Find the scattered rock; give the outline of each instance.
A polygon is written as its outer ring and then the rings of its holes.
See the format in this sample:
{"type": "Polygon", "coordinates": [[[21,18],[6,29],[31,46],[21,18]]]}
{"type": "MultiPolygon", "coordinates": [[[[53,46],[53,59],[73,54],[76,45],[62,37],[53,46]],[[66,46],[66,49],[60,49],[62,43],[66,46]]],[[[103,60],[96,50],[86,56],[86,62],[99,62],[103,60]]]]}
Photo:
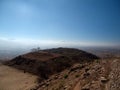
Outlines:
{"type": "Polygon", "coordinates": [[[29,90],[38,90],[34,88],[32,89],[29,90]]]}
{"type": "Polygon", "coordinates": [[[100,80],[102,83],[106,83],[108,81],[105,77],[101,77],[100,80]]]}
{"type": "Polygon", "coordinates": [[[45,88],[47,86],[43,85],[42,87],[45,88]]]}
{"type": "Polygon", "coordinates": [[[70,73],[72,71],[74,71],[78,69],[82,69],[84,66],[81,64],[76,64],[70,69],[70,73]]]}
{"type": "Polygon", "coordinates": [[[85,84],[87,85],[83,86],[81,90],[90,90],[90,84],[85,84]]]}
{"type": "Polygon", "coordinates": [[[87,68],[86,67],[85,72],[89,71],[89,68],[87,68]]]}
{"type": "Polygon", "coordinates": [[[89,72],[85,73],[84,73],[83,77],[85,78],[91,75],[90,74],[89,72]]]}
{"type": "Polygon", "coordinates": [[[59,78],[57,74],[54,78],[54,79],[58,79],[59,78]]]}
{"type": "Polygon", "coordinates": [[[46,83],[46,86],[49,86],[50,83],[48,83],[50,82],[46,83]]]}
{"type": "Polygon", "coordinates": [[[67,89],[69,87],[65,86],[64,89],[67,89]]]}

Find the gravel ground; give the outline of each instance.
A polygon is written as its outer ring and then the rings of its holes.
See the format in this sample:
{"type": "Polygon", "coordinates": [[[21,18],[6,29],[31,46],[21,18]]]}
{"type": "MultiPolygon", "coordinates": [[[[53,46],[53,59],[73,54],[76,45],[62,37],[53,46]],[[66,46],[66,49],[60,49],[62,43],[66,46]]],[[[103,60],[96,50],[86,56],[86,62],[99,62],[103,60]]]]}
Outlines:
{"type": "Polygon", "coordinates": [[[110,89],[108,90],[120,90],[120,59],[117,59],[113,61],[111,65],[111,68],[112,70],[109,76],[110,80],[109,85],[110,83],[110,89]]]}

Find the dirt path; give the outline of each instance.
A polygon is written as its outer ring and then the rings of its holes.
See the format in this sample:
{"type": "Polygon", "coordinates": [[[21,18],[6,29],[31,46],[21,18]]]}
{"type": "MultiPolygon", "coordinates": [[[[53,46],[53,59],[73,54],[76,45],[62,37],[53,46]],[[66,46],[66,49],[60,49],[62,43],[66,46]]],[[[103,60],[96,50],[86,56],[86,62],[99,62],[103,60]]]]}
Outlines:
{"type": "Polygon", "coordinates": [[[37,76],[32,75],[28,73],[25,73],[16,69],[3,65],[0,63],[0,90],[30,90],[30,88],[34,87],[37,83],[36,84],[37,76]]]}
{"type": "Polygon", "coordinates": [[[80,90],[80,82],[78,82],[75,87],[74,90],[80,90]]]}

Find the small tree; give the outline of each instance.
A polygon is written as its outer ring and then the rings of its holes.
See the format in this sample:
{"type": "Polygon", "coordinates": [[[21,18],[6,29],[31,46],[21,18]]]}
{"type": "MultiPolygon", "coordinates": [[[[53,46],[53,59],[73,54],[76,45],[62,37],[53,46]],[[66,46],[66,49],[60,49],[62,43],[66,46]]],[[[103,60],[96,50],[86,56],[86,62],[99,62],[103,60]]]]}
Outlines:
{"type": "Polygon", "coordinates": [[[40,51],[41,50],[40,47],[37,47],[37,51],[40,51]]]}
{"type": "Polygon", "coordinates": [[[40,47],[35,48],[31,49],[32,52],[39,52],[41,50],[40,47]]]}

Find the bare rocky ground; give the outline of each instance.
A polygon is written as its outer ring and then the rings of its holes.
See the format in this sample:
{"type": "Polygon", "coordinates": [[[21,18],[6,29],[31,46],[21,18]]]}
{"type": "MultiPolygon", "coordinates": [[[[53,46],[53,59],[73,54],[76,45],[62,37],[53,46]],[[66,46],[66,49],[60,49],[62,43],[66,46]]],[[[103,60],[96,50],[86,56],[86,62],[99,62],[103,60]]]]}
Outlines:
{"type": "Polygon", "coordinates": [[[109,79],[110,77],[109,88],[110,86],[109,90],[120,90],[120,59],[116,59],[112,62],[111,67],[112,71],[110,72],[109,79]]]}
{"type": "Polygon", "coordinates": [[[112,59],[108,59],[100,60],[99,61],[97,60],[91,63],[80,64],[76,64],[74,65],[69,69],[67,69],[63,71],[62,72],[55,75],[52,75],[49,79],[45,80],[38,85],[35,90],[120,90],[120,59],[115,59],[116,58],[112,59]]]}
{"type": "Polygon", "coordinates": [[[86,78],[79,80],[79,81],[76,85],[73,90],[120,90],[120,59],[118,58],[112,58],[114,59],[102,60],[100,63],[93,65],[93,69],[91,69],[87,72],[91,72],[91,75],[93,76],[88,76],[88,78],[86,78]]]}

